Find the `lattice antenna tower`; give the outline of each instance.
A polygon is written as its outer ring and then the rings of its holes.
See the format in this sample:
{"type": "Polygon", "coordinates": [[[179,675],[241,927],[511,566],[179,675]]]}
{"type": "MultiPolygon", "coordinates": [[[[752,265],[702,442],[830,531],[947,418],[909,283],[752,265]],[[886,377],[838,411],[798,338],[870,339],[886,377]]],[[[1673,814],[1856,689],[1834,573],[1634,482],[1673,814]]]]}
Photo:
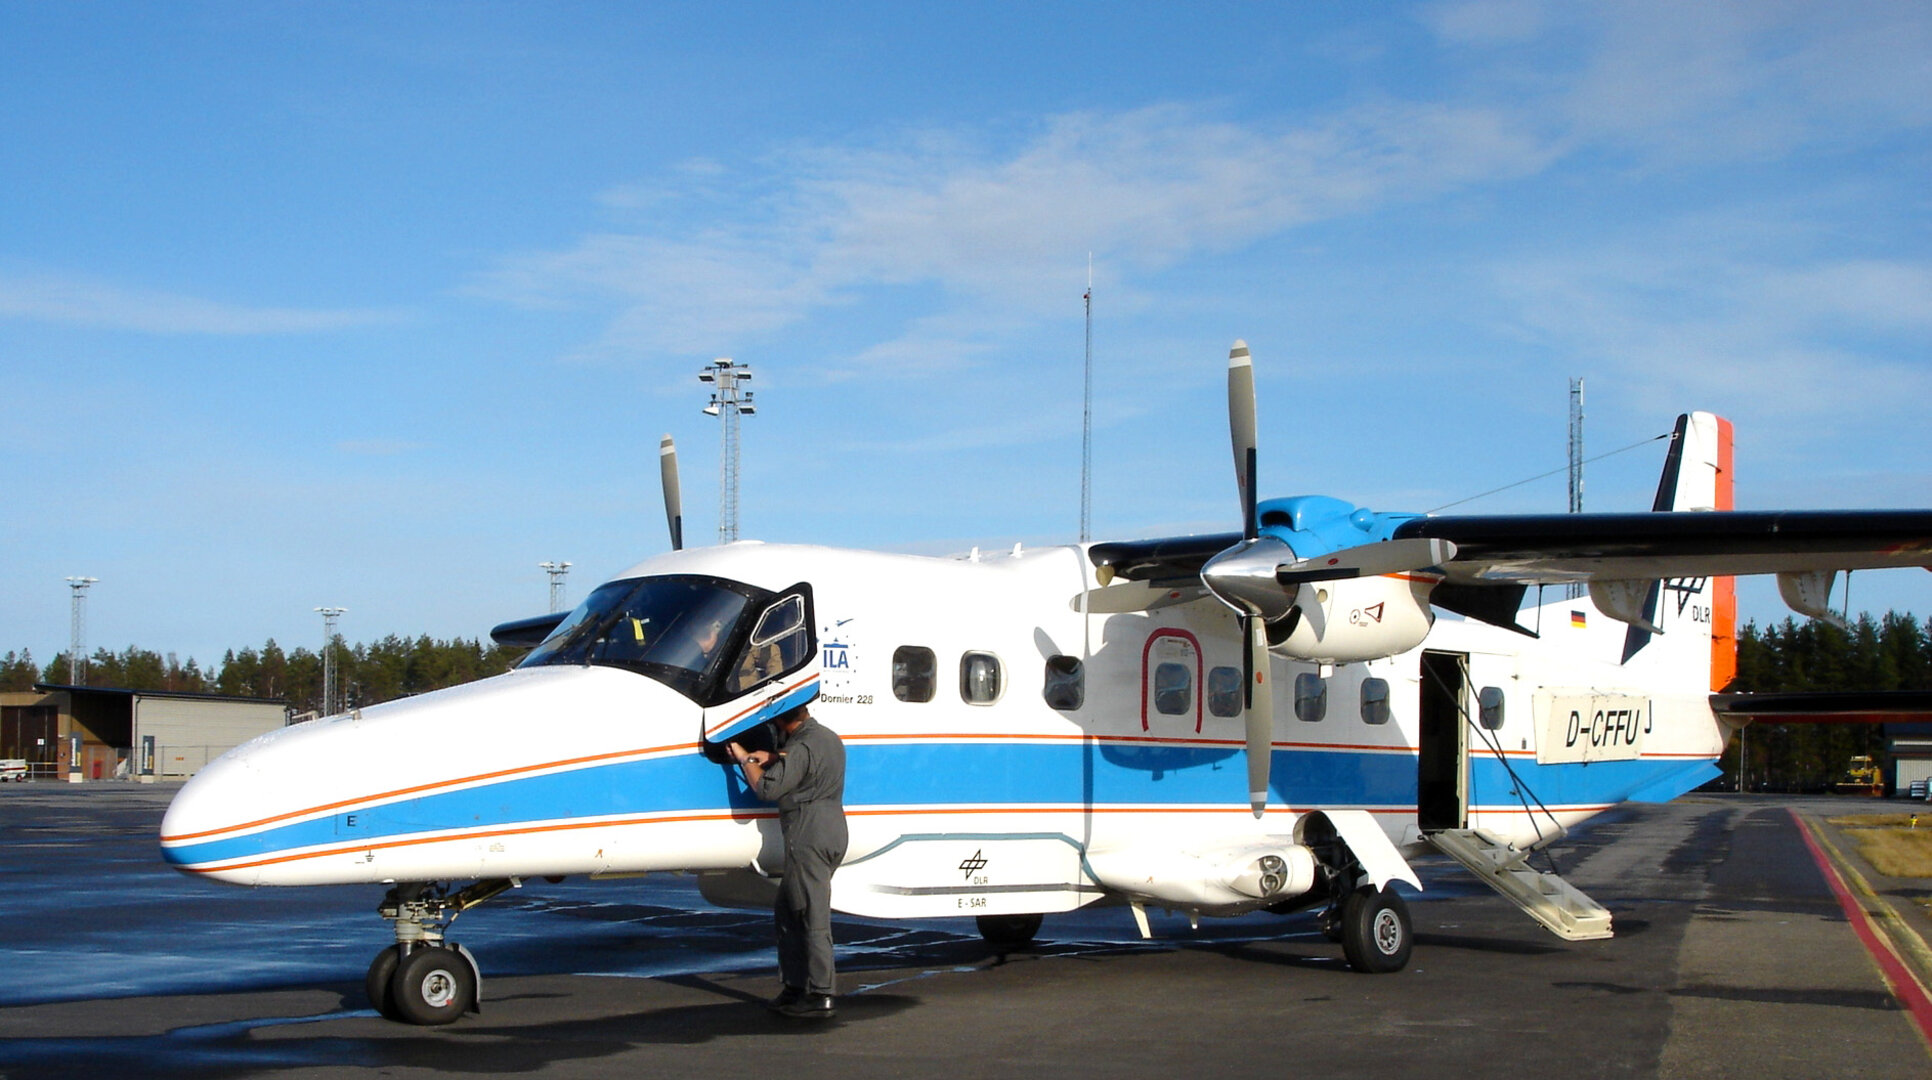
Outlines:
{"type": "Polygon", "coordinates": [[[85,639],[85,602],[87,589],[99,579],[86,576],[71,576],[66,578],[71,590],[69,666],[69,680],[71,685],[81,686],[86,685],[87,673],[87,659],[84,651],[85,639]]]}
{"type": "Polygon", "coordinates": [[[337,689],[337,677],[335,653],[339,617],[347,611],[339,607],[316,607],[315,611],[323,616],[325,629],[325,639],[322,652],[324,681],[323,688],[322,715],[331,716],[340,711],[337,689]]]}
{"type": "Polygon", "coordinates": [[[740,442],[739,433],[739,416],[755,414],[752,391],[741,387],[753,377],[749,366],[735,363],[731,358],[717,358],[699,373],[700,381],[712,385],[712,395],[703,413],[721,418],[719,543],[730,543],[738,538],[738,495],[740,442]]]}
{"type": "MultiPolygon", "coordinates": [[[[1580,377],[1570,379],[1568,435],[1568,512],[1580,514],[1583,510],[1584,478],[1584,380],[1580,377]]],[[[1579,583],[1572,583],[1567,588],[1568,597],[1573,600],[1581,597],[1585,587],[1579,583]]]]}
{"type": "Polygon", "coordinates": [[[549,612],[554,613],[565,610],[564,603],[564,579],[572,565],[569,561],[555,562],[548,561],[538,564],[549,576],[549,612]]]}

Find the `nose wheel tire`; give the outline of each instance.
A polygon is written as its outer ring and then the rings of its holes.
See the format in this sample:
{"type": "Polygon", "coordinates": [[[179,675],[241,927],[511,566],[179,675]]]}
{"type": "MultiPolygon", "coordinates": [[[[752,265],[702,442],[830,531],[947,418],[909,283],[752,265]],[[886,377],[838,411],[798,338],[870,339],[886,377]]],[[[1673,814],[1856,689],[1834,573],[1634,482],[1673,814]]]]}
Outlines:
{"type": "Polygon", "coordinates": [[[401,958],[390,985],[392,1006],[403,1021],[428,1026],[451,1024],[475,1006],[477,989],[475,974],[466,958],[455,950],[440,945],[415,949],[401,958]]]}
{"type": "Polygon", "coordinates": [[[1402,970],[1409,961],[1413,940],[1411,920],[1405,902],[1393,890],[1365,887],[1352,892],[1343,905],[1340,922],[1345,956],[1351,968],[1361,973],[1390,973],[1402,970]]]}
{"type": "Polygon", "coordinates": [[[379,952],[372,962],[365,979],[365,987],[371,1006],[384,1018],[395,1021],[404,1019],[396,1009],[393,989],[395,976],[401,960],[401,945],[390,946],[379,952]]]}

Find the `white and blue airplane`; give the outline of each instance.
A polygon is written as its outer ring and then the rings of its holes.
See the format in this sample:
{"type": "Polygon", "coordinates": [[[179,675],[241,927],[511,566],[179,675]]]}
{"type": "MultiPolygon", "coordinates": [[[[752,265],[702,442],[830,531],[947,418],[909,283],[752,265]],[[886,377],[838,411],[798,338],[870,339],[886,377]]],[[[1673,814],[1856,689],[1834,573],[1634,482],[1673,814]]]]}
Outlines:
{"type": "Polygon", "coordinates": [[[848,745],[849,856],[834,878],[835,909],[891,919],[972,915],[993,942],[1024,943],[1047,915],[1107,901],[1127,906],[1145,935],[1149,906],[1199,917],[1314,908],[1357,971],[1399,971],[1411,954],[1411,921],[1393,882],[1421,888],[1408,859],[1442,850],[1566,939],[1609,936],[1610,913],[1527,857],[1574,825],[1626,800],[1665,801],[1708,781],[1737,722],[1712,706],[1734,669],[1732,574],[1773,573],[1794,610],[1823,617],[1836,571],[1932,564],[1932,511],[1733,512],[1730,425],[1706,412],[1680,418],[1652,513],[1433,517],[1370,511],[1324,495],[1256,500],[1254,387],[1247,346],[1237,342],[1229,366],[1230,420],[1244,524],[1241,533],[1063,546],[948,559],[752,542],[685,550],[669,438],[664,459],[672,548],[595,589],[574,611],[499,625],[497,640],[536,646],[514,671],[475,683],[294,725],[239,746],[200,772],[175,797],[161,829],[165,860],[188,874],[243,885],[382,884],[396,940],[370,965],[368,995],[384,1016],[419,1024],[450,1023],[478,1005],[477,962],[444,932],[458,913],[529,879],[686,871],[714,903],[768,903],[784,864],[775,811],[752,796],[722,750],[731,739],[769,747],[768,719],[805,701],[848,745]],[[1571,584],[1587,595],[1541,602],[1542,586],[1571,584]]]}

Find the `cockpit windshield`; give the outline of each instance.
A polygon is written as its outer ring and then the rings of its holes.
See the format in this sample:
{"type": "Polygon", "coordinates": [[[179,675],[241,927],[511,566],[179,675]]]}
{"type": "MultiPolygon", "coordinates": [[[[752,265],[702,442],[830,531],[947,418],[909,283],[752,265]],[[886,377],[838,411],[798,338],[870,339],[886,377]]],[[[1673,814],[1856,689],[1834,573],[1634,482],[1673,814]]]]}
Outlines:
{"type": "Polygon", "coordinates": [[[746,610],[769,594],[751,587],[712,578],[678,575],[616,581],[600,586],[518,665],[522,667],[569,664],[603,665],[624,668],[658,680],[694,698],[724,662],[746,610]]]}

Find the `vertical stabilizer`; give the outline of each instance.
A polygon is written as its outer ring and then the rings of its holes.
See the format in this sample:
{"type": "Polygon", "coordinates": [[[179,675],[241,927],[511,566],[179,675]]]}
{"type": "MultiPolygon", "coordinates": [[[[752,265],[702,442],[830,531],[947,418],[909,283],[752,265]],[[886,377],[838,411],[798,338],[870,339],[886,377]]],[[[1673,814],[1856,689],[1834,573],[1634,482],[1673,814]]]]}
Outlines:
{"type": "MultiPolygon", "coordinates": [[[[1679,416],[1651,509],[1657,512],[1706,512],[1733,509],[1733,429],[1729,421],[1708,412],[1693,412],[1679,416]]],[[[1708,602],[1709,680],[1712,690],[1721,690],[1734,679],[1736,671],[1736,605],[1734,580],[1726,576],[1703,581],[1652,582],[1644,602],[1644,621],[1660,626],[1659,618],[1698,608],[1697,595],[1708,602]],[[1675,596],[1677,612],[1660,612],[1660,605],[1671,601],[1663,595],[1667,588],[1675,596]]],[[[1652,642],[1653,633],[1632,625],[1626,632],[1623,659],[1627,664],[1652,642]]]]}

